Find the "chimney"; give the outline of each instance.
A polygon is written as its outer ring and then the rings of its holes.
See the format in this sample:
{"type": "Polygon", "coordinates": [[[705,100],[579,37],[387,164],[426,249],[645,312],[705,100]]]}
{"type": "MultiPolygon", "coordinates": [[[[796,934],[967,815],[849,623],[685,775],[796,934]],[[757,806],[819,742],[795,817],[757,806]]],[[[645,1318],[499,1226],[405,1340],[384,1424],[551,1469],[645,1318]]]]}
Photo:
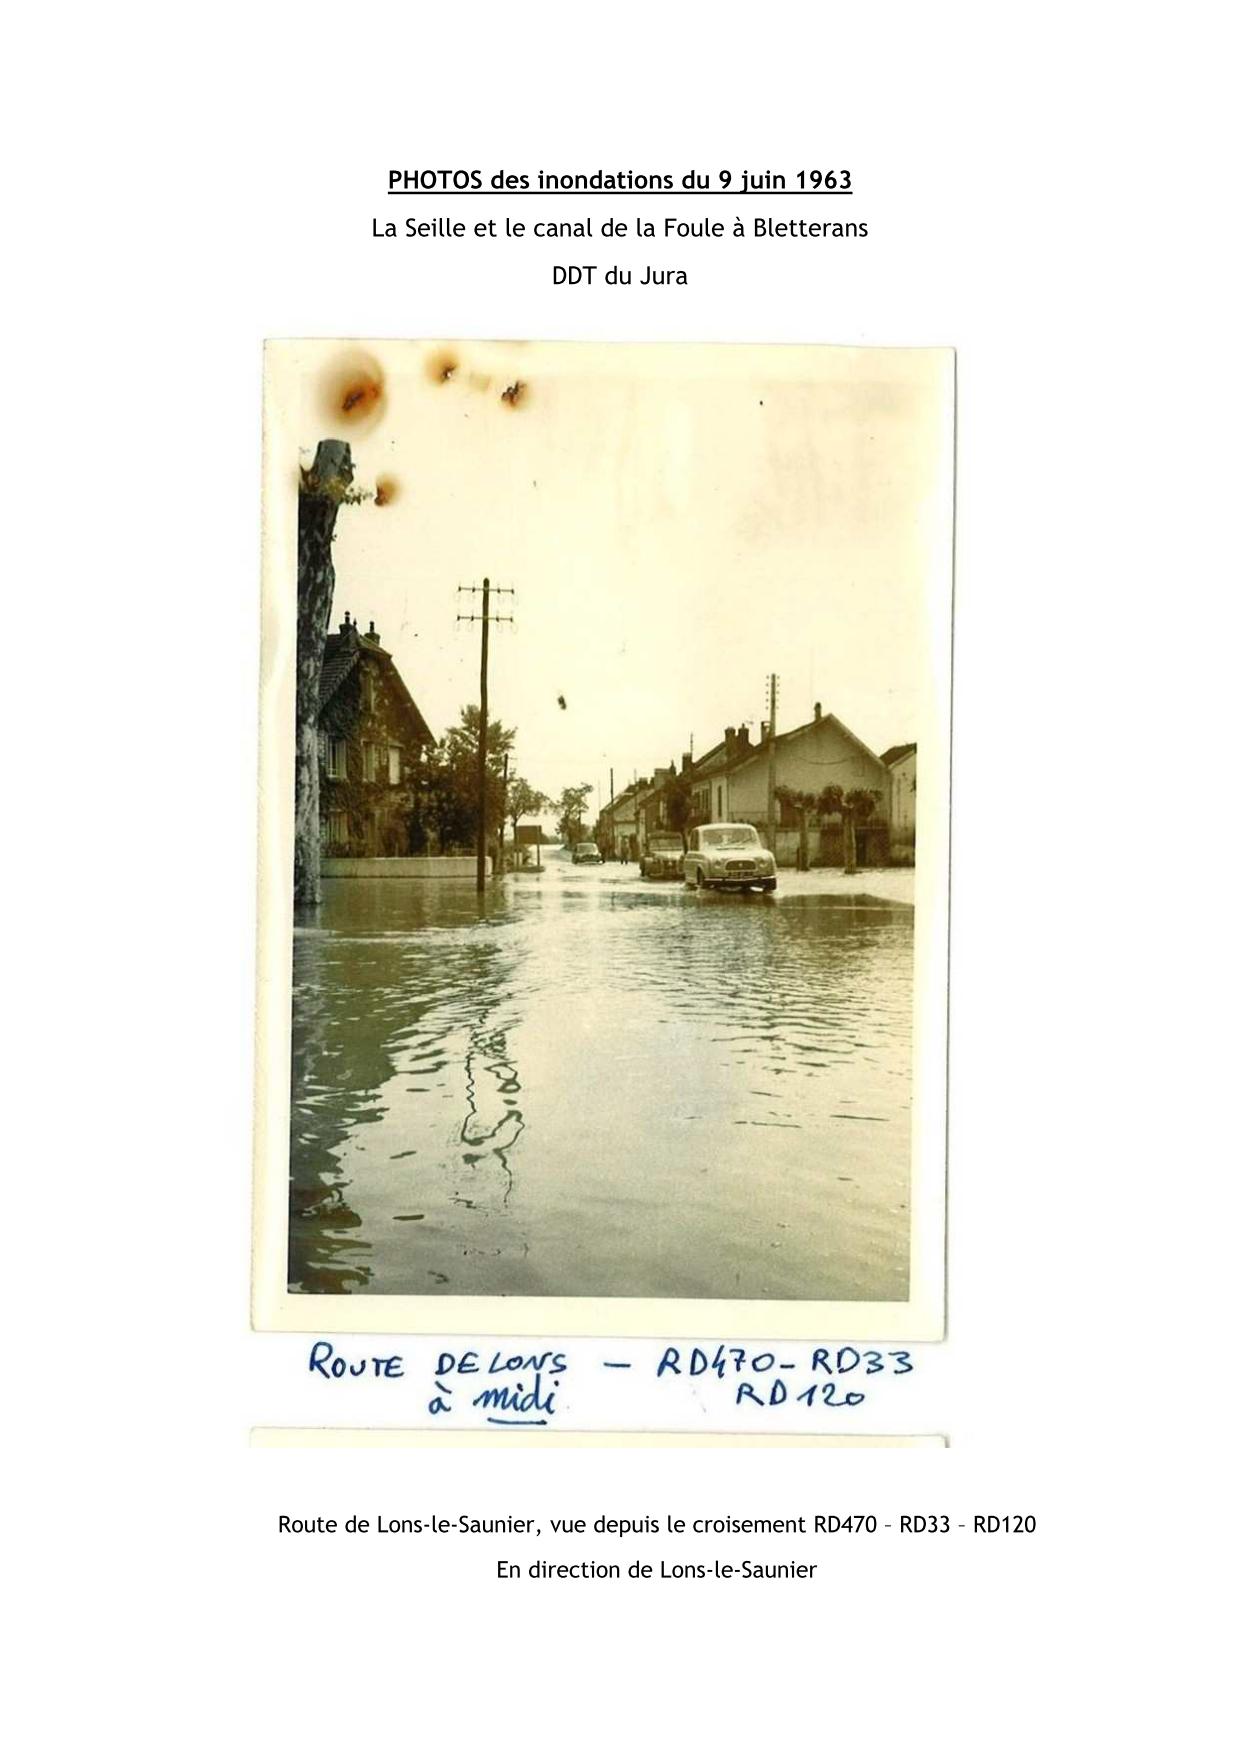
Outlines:
{"type": "Polygon", "coordinates": [[[374,622],[372,618],[369,624],[367,635],[365,637],[371,642],[377,645],[380,643],[379,637],[376,631],[374,622]]]}
{"type": "Polygon", "coordinates": [[[750,747],[750,734],[748,725],[743,725],[739,730],[737,734],[737,748],[740,753],[748,751],[750,747]]]}
{"type": "Polygon", "coordinates": [[[814,720],[817,721],[821,720],[822,714],[822,709],[821,702],[814,702],[814,720]]]}
{"type": "Polygon", "coordinates": [[[339,635],[346,640],[356,640],[358,636],[357,624],[351,620],[350,614],[346,610],[343,622],[339,625],[339,635]]]}
{"type": "Polygon", "coordinates": [[[760,725],[760,743],[765,743],[767,739],[769,730],[769,726],[767,721],[763,720],[760,725]]]}
{"type": "Polygon", "coordinates": [[[693,765],[693,759],[692,752],[686,752],[682,754],[682,765],[681,770],[683,776],[688,774],[693,765]]]}
{"type": "Polygon", "coordinates": [[[724,733],[725,749],[725,758],[729,763],[735,758],[736,750],[736,728],[727,726],[724,733]]]}

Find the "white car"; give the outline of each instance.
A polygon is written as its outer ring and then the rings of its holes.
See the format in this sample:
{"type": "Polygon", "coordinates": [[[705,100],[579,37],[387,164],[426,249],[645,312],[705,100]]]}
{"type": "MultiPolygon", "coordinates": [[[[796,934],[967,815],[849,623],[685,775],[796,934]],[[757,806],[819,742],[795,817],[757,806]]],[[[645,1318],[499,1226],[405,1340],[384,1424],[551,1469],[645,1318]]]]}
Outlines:
{"type": "Polygon", "coordinates": [[[756,829],[749,823],[713,823],[692,829],[683,862],[684,880],[695,888],[754,889],[770,892],[776,888],[776,869],[774,857],[762,844],[756,829]]]}

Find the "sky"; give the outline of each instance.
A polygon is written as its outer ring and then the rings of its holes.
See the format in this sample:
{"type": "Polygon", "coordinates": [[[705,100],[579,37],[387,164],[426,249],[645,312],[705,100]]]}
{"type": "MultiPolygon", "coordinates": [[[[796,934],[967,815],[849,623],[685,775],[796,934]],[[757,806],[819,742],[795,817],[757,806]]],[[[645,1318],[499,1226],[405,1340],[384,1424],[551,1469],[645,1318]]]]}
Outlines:
{"type": "Polygon", "coordinates": [[[342,506],[337,524],[333,626],[348,612],[376,628],[436,736],[478,697],[479,626],[456,620],[481,602],[457,590],[489,578],[515,595],[492,598],[492,613],[515,616],[490,634],[490,713],[516,729],[515,769],[546,793],[587,782],[602,796],[693,749],[698,756],[721,740],[725,726],[749,723],[757,740],[770,672],[779,675],[778,729],[804,724],[818,700],[875,751],[916,739],[929,705],[924,627],[927,589],[941,587],[950,525],[952,355],[944,350],[370,341],[271,344],[271,392],[291,401],[303,463],[321,436],[348,437],[361,490],[384,483],[383,501],[342,506]]]}

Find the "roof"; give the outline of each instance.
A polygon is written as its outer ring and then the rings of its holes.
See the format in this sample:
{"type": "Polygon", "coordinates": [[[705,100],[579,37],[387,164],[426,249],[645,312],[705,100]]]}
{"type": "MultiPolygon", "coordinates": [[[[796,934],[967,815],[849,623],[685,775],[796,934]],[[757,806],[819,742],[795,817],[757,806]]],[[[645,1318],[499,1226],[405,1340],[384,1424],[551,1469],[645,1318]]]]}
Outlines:
{"type": "Polygon", "coordinates": [[[664,767],[654,769],[652,779],[640,782],[633,790],[633,801],[639,805],[660,792],[673,775],[672,769],[664,767]]]}
{"type": "Polygon", "coordinates": [[[914,742],[893,746],[885,751],[880,758],[885,765],[890,766],[903,759],[910,754],[915,752],[918,745],[914,742]]]}
{"type": "Polygon", "coordinates": [[[396,667],[390,654],[380,651],[377,655],[381,656],[385,662],[390,678],[395,685],[398,696],[404,703],[415,724],[420,740],[429,746],[434,746],[436,741],[396,667]]]}
{"type": "Polygon", "coordinates": [[[604,814],[609,814],[620,810],[624,806],[634,801],[640,788],[637,784],[633,783],[626,787],[612,799],[600,807],[599,812],[600,819],[604,814]]]}
{"type": "Polygon", "coordinates": [[[725,765],[727,761],[727,744],[725,740],[717,744],[696,760],[691,767],[689,775],[690,779],[696,779],[725,765]]]}
{"type": "MultiPolygon", "coordinates": [[[[832,726],[858,749],[865,756],[877,766],[882,765],[879,757],[854,733],[833,714],[827,713],[817,717],[800,726],[776,736],[775,743],[777,748],[822,726],[832,726]]],[[[737,762],[737,766],[745,765],[748,760],[759,757],[766,758],[769,746],[766,741],[750,747],[745,757],[737,762]]]]}
{"type": "Polygon", "coordinates": [[[356,665],[359,653],[359,644],[339,633],[326,636],[320,679],[319,694],[320,709],[329,701],[356,665]]]}
{"type": "Polygon", "coordinates": [[[432,747],[437,742],[411,695],[391,655],[374,640],[365,636],[358,637],[337,632],[326,637],[320,678],[319,707],[320,714],[356,667],[363,651],[380,662],[393,686],[398,699],[412,720],[418,740],[432,747]]]}

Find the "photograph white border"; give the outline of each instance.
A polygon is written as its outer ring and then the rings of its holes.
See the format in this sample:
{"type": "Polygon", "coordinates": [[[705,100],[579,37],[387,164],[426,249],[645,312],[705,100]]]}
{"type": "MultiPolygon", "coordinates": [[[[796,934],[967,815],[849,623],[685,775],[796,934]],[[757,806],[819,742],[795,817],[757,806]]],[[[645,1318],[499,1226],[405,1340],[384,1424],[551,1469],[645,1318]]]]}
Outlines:
{"type": "MultiPolygon", "coordinates": [[[[910,1197],[910,1284],[907,1302],[292,1293],[287,1288],[289,1122],[291,1107],[292,874],[296,625],[295,597],[300,410],[304,383],[342,348],[363,347],[386,367],[410,342],[341,338],[267,341],[264,372],[261,665],[254,1193],[251,1321],[258,1331],[353,1333],[799,1339],[914,1341],[942,1339],[945,1329],[946,1164],[950,755],[955,426],[955,356],[951,349],[908,349],[911,356],[939,355],[947,384],[938,428],[927,441],[935,447],[934,489],[924,520],[926,552],[918,638],[928,673],[926,722],[918,726],[918,802],[914,961],[914,1084],[910,1197]]],[[[523,374],[552,354],[573,355],[583,371],[625,372],[638,364],[700,375],[708,355],[712,373],[802,378],[842,355],[906,352],[786,344],[469,343],[474,354],[488,348],[499,372],[519,355],[523,374]]],[[[427,349],[449,348],[458,343],[426,337],[427,349]]]]}

